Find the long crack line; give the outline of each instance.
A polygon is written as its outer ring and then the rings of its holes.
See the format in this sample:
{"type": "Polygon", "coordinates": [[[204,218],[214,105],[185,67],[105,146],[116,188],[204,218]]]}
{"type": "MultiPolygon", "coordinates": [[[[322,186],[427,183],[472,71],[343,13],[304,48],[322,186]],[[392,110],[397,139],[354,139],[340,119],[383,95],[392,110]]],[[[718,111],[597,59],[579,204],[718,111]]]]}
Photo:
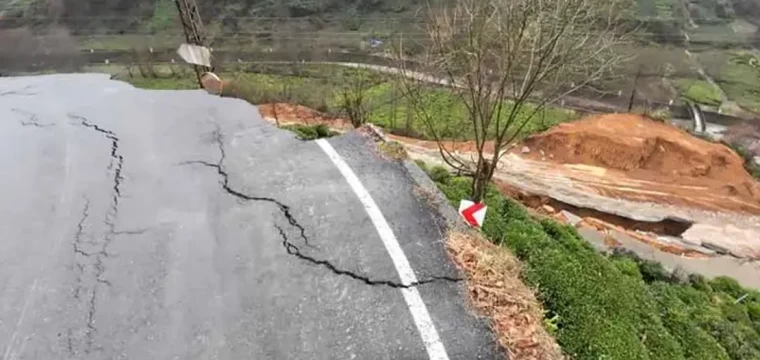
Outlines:
{"type": "Polygon", "coordinates": [[[459,282],[464,279],[445,276],[436,276],[424,280],[406,284],[385,280],[373,280],[366,276],[359,275],[350,271],[340,269],[327,260],[320,260],[310,256],[303,254],[297,246],[289,242],[286,232],[279,225],[274,225],[283,240],[282,244],[288,254],[296,257],[300,259],[325,268],[338,275],[346,276],[364,283],[371,286],[387,286],[392,288],[405,289],[440,281],[459,282]]]}
{"type": "MultiPolygon", "coordinates": [[[[393,288],[410,288],[440,281],[459,282],[464,279],[444,276],[431,277],[427,279],[409,284],[405,284],[386,280],[374,280],[366,276],[360,275],[347,270],[340,269],[330,262],[326,260],[320,260],[308,255],[303,254],[298,247],[289,240],[285,231],[280,226],[276,225],[275,226],[283,240],[282,244],[288,254],[304,261],[326,268],[337,275],[346,276],[370,286],[387,286],[393,288]]],[[[299,236],[307,246],[314,248],[310,244],[304,228],[291,213],[290,207],[272,198],[253,196],[244,193],[234,189],[229,186],[229,174],[224,170],[223,165],[226,158],[226,153],[223,144],[222,135],[217,125],[214,138],[221,154],[219,162],[215,164],[205,161],[188,161],[179,164],[182,165],[196,164],[215,169],[217,173],[221,178],[221,185],[224,191],[237,198],[246,201],[252,201],[257,202],[261,201],[275,204],[291,226],[299,230],[299,236]]]]}
{"type": "Polygon", "coordinates": [[[292,214],[290,207],[273,198],[253,196],[248,195],[234,189],[229,186],[229,174],[224,170],[223,165],[226,159],[226,152],[223,143],[223,136],[218,124],[214,124],[216,128],[214,132],[214,140],[220,153],[219,161],[215,164],[203,161],[188,161],[181,164],[196,164],[201,165],[215,169],[222,180],[221,183],[223,189],[228,193],[240,199],[248,201],[260,201],[275,204],[286,219],[290,225],[298,229],[300,233],[300,237],[307,246],[314,248],[309,242],[305,229],[292,214]]]}
{"type": "MultiPolygon", "coordinates": [[[[77,231],[76,231],[73,243],[72,243],[75,254],[79,254],[88,258],[90,255],[81,250],[79,247],[82,241],[82,238],[84,234],[84,225],[87,220],[89,216],[89,211],[90,203],[89,199],[85,197],[85,205],[83,209],[81,218],[77,225],[77,231]]],[[[77,262],[75,264],[78,270],[76,281],[76,285],[73,293],[75,299],[80,299],[80,295],[82,288],[82,276],[84,272],[84,265],[77,262]]]]}
{"type": "MultiPolygon", "coordinates": [[[[107,172],[112,172],[113,185],[110,205],[106,212],[104,222],[107,229],[102,242],[95,243],[101,247],[93,253],[86,252],[75,246],[75,252],[86,257],[94,257],[94,265],[88,266],[94,269],[93,273],[96,283],[109,287],[111,283],[103,277],[105,270],[104,259],[109,258],[108,247],[116,234],[116,226],[115,222],[118,215],[121,196],[121,187],[124,179],[122,175],[124,164],[124,157],[119,152],[119,137],[112,131],[101,127],[88,121],[85,117],[69,114],[70,119],[78,121],[80,125],[100,133],[111,142],[110,155],[111,159],[107,168],[107,172]]],[[[97,331],[95,325],[96,299],[98,291],[98,286],[92,286],[88,303],[88,312],[86,324],[86,343],[85,354],[92,351],[94,340],[94,335],[97,331]]],[[[80,266],[82,273],[87,266],[80,266]]]]}

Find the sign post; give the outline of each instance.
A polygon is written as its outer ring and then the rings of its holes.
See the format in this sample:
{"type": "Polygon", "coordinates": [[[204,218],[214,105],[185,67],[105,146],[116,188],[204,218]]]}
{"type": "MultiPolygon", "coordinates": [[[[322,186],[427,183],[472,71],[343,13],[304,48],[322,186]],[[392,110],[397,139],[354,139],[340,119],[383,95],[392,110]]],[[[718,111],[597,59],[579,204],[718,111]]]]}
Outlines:
{"type": "Polygon", "coordinates": [[[475,203],[471,201],[467,200],[461,200],[459,208],[459,212],[460,214],[470,226],[477,228],[481,228],[485,218],[487,207],[484,203],[475,203]]]}

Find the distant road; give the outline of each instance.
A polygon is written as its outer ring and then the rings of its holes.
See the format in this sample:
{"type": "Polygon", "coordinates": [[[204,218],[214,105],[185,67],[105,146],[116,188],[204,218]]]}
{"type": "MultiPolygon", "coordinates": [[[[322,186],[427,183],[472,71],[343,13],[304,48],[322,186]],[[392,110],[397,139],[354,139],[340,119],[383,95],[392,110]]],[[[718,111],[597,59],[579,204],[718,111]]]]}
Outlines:
{"type": "MultiPolygon", "coordinates": [[[[214,54],[216,63],[223,67],[229,65],[286,64],[308,63],[313,64],[330,64],[366,68],[387,73],[398,73],[393,60],[386,57],[368,54],[334,51],[330,53],[316,53],[309,51],[294,54],[277,52],[217,50],[214,54]],[[294,62],[293,58],[302,59],[294,62]]],[[[84,50],[79,55],[53,56],[40,56],[27,61],[0,59],[0,74],[4,63],[10,62],[32,72],[58,66],[65,71],[71,71],[84,64],[133,64],[137,62],[136,54],[131,51],[92,51],[84,50]]],[[[628,93],[621,97],[609,96],[602,98],[597,96],[589,97],[577,93],[573,96],[568,96],[556,105],[588,114],[600,113],[625,112],[628,107],[628,93]]],[[[157,64],[169,63],[181,61],[173,49],[157,49],[150,55],[152,63],[157,64]]],[[[689,113],[685,106],[676,105],[668,106],[667,101],[657,102],[650,102],[650,106],[661,107],[669,107],[673,118],[690,119],[689,113]]],[[[726,125],[743,121],[742,119],[717,113],[706,112],[707,121],[726,125]]],[[[418,65],[412,61],[407,61],[407,73],[426,81],[440,84],[441,81],[431,76],[415,71],[418,65]]],[[[646,100],[638,99],[637,105],[646,100]]]]}

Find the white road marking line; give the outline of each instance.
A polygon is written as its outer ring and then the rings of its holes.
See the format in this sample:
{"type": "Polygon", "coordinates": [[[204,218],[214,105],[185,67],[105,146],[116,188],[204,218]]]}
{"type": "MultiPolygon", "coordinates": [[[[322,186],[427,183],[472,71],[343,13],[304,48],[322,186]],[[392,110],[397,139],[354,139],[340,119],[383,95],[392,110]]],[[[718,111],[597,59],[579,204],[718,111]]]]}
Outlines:
{"type": "MultiPolygon", "coordinates": [[[[401,279],[402,284],[408,286],[416,283],[417,279],[395,235],[375,202],[352,170],[329,143],[324,138],[315,141],[326,154],[341,173],[359,199],[373,223],[387,250],[401,279]]],[[[449,360],[448,356],[427,309],[417,289],[412,287],[400,289],[409,309],[431,360],[449,360]]]]}

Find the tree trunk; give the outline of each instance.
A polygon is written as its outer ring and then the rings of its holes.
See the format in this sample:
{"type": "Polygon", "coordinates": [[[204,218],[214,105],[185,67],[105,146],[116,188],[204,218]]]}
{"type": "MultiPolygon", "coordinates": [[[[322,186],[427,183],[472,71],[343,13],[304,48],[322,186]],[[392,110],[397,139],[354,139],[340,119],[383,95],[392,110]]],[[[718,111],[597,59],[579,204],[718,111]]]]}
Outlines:
{"type": "Polygon", "coordinates": [[[494,168],[491,166],[489,162],[481,157],[481,159],[478,164],[478,168],[473,177],[472,191],[471,196],[471,201],[478,203],[482,202],[484,198],[490,181],[493,175],[494,168]]]}
{"type": "Polygon", "coordinates": [[[280,124],[277,109],[277,104],[275,101],[272,105],[272,111],[275,119],[276,125],[279,129],[280,128],[280,124]]]}

